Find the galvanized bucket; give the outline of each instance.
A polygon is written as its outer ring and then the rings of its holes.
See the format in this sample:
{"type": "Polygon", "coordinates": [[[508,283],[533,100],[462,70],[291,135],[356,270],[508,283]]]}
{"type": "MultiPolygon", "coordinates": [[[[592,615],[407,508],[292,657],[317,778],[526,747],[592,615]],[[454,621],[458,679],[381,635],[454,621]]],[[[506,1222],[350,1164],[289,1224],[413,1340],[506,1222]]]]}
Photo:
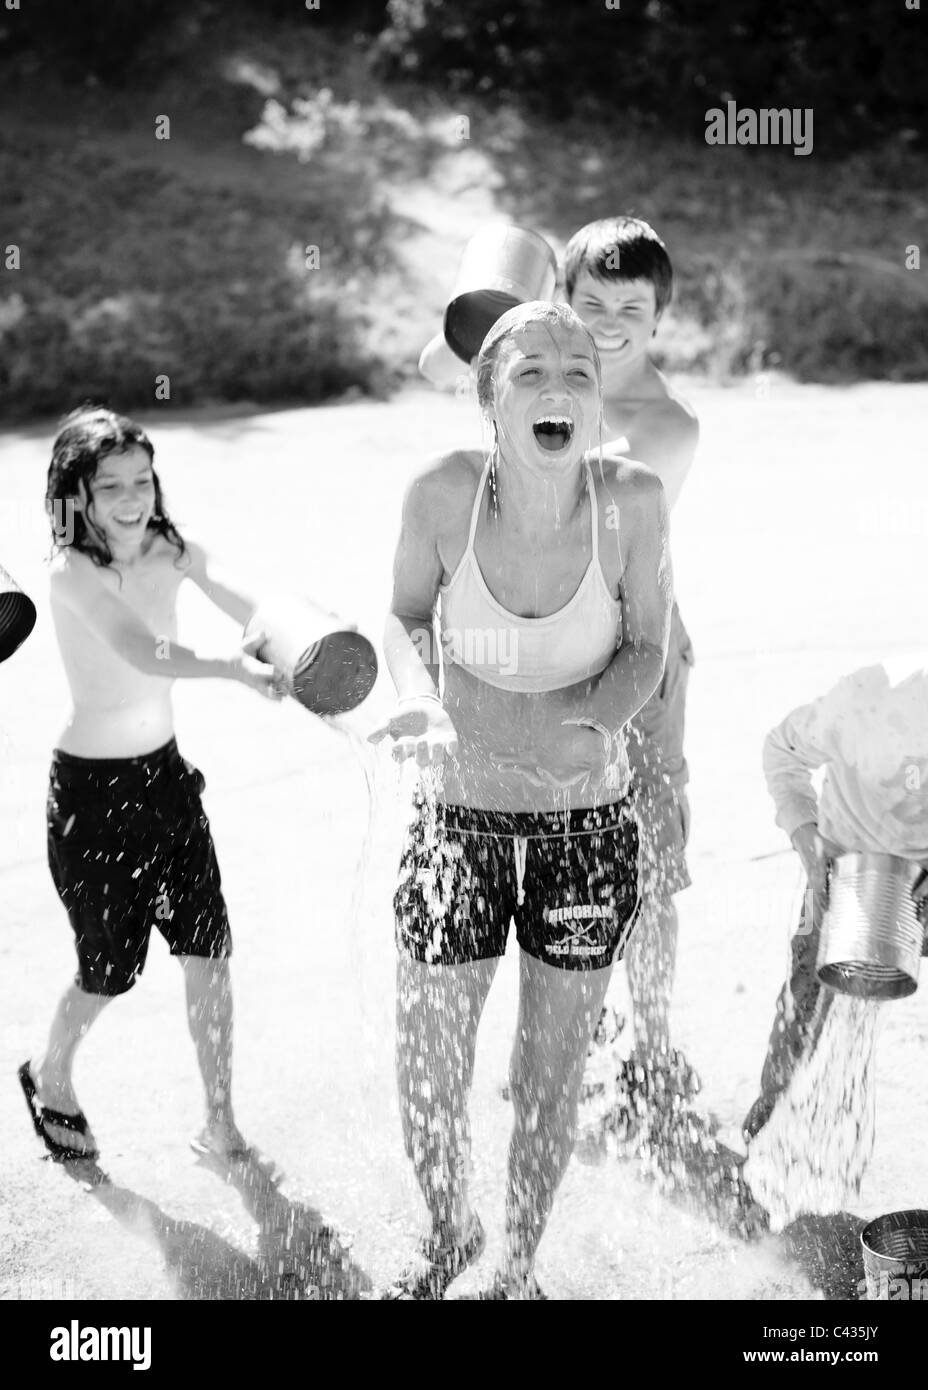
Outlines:
{"type": "Polygon", "coordinates": [[[828,904],[822,925],[817,963],[818,978],[829,987],[844,994],[883,1000],[905,997],[916,990],[925,930],[917,915],[911,890],[923,872],[917,863],[889,854],[854,852],[836,857],[830,876],[828,904]]]}
{"type": "Polygon", "coordinates": [[[490,328],[509,309],[520,303],[553,298],[556,281],[556,257],[550,245],[538,234],[528,229],[506,224],[492,224],[475,233],[464,249],[456,283],[445,313],[444,334],[447,344],[460,359],[468,363],[476,356],[490,328]]]}
{"type": "Polygon", "coordinates": [[[346,713],[361,704],[375,684],[378,667],[375,650],[369,640],[357,632],[338,626],[339,618],[318,608],[307,600],[283,597],[269,600],[256,611],[245,628],[244,641],[263,631],[265,639],[254,653],[259,659],[273,665],[287,676],[290,692],[305,708],[318,715],[332,715],[346,713]]]}
{"type": "Polygon", "coordinates": [[[886,1214],[869,1223],[861,1233],[861,1239],[867,1290],[867,1299],[871,1301],[928,1301],[928,1210],[913,1209],[886,1214]]]}
{"type": "Polygon", "coordinates": [[[0,662],[5,661],[18,649],[30,634],[35,626],[37,615],[34,604],[23,592],[8,573],[0,565],[0,662]]]}

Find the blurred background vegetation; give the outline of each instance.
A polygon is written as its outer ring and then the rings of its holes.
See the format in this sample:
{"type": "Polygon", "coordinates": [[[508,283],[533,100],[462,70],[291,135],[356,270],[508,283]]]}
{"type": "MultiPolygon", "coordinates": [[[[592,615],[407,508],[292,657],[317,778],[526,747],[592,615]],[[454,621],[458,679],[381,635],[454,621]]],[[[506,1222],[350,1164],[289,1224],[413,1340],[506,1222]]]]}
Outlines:
{"type": "Polygon", "coordinates": [[[657,342],[666,368],[723,378],[773,367],[803,380],[922,379],[928,374],[927,271],[905,269],[905,247],[928,243],[928,85],[924,80],[928,14],[881,0],[740,0],[736,7],[703,0],[571,0],[320,0],[316,11],[295,0],[23,0],[20,11],[0,9],[0,248],[19,246],[20,269],[0,268],[0,405],[8,418],[58,412],[85,395],[103,395],[127,410],[154,405],[154,377],[168,374],[174,404],[313,402],[356,393],[383,395],[413,375],[419,347],[436,329],[463,243],[480,222],[502,217],[535,226],[557,246],[589,219],[624,210],[651,220],[668,243],[678,277],[675,299],[657,342]],[[804,158],[787,148],[709,147],[704,140],[706,110],[732,99],[742,107],[812,107],[815,148],[804,158]],[[156,117],[167,115],[171,139],[155,139],[156,117]]]}

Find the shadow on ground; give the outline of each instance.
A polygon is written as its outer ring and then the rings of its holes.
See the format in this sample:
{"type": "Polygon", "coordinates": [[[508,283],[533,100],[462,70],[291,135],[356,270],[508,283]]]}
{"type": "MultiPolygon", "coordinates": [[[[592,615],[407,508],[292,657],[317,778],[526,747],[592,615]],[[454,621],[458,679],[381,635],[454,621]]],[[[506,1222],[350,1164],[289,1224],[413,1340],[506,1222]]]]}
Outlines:
{"type": "Polygon", "coordinates": [[[860,1235],[866,1223],[847,1211],[823,1215],[803,1215],[791,1223],[777,1238],[778,1251],[783,1257],[794,1261],[813,1285],[821,1290],[826,1300],[857,1300],[861,1298],[860,1287],[865,1277],[860,1235]]]}
{"type": "Polygon", "coordinates": [[[621,1128],[619,1115],[605,1118],[599,1135],[588,1137],[580,1160],[601,1161],[610,1149],[620,1158],[637,1163],[644,1178],[654,1183],[665,1197],[690,1212],[705,1215],[728,1234],[743,1241],[771,1240],[773,1253],[784,1262],[794,1265],[828,1301],[860,1300],[864,1271],[860,1234],[866,1222],[848,1212],[801,1215],[777,1235],[770,1235],[768,1213],[754,1196],[742,1172],[747,1158],[714,1138],[710,1124],[703,1116],[681,1107],[651,1119],[640,1131],[617,1141],[616,1134],[621,1128]]]}
{"type": "MultiPolygon", "coordinates": [[[[729,1233],[746,1240],[758,1240],[769,1233],[769,1215],[754,1196],[742,1172],[746,1157],[699,1133],[682,1145],[677,1144],[671,1164],[651,1153],[645,1160],[649,1175],[656,1176],[664,1192],[691,1208],[699,1209],[729,1233]]],[[[800,1215],[772,1240],[774,1253],[783,1261],[794,1265],[827,1301],[859,1300],[864,1271],[860,1234],[866,1223],[849,1212],[800,1215]]]]}
{"type": "Polygon", "coordinates": [[[240,1191],[245,1208],[259,1226],[259,1253],[253,1259],[203,1225],[170,1217],[155,1202],[117,1184],[94,1162],[74,1162],[63,1165],[69,1177],[79,1183],[131,1233],[157,1247],[185,1300],[268,1300],[321,1301],[356,1300],[373,1287],[370,1278],[352,1259],[348,1250],[316,1208],[291,1201],[278,1190],[282,1175],[252,1152],[238,1160],[203,1157],[201,1163],[240,1191]]]}

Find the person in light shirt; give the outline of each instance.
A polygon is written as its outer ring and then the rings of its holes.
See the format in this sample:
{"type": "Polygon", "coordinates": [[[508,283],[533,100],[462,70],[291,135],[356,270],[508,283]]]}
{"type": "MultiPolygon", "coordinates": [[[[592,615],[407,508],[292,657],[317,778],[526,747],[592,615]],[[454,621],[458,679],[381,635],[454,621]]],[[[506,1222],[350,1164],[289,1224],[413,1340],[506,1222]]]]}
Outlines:
{"type": "MultiPolygon", "coordinates": [[[[789,836],[807,875],[808,887],[798,931],[792,941],[792,973],[780,992],[761,1080],[761,1091],[743,1123],[743,1136],[749,1144],[759,1136],[800,1065],[817,1047],[835,994],[819,982],[816,972],[820,927],[826,899],[829,866],[837,855],[849,852],[878,852],[906,858],[928,870],[928,669],[916,670],[894,686],[885,668],[877,664],[844,677],[827,694],[792,711],[766,738],[762,760],[768,787],[776,808],[776,823],[789,836]],[[816,796],[811,773],[824,767],[821,796],[816,796]]],[[[914,882],[913,894],[924,926],[928,905],[928,871],[914,882]]]]}

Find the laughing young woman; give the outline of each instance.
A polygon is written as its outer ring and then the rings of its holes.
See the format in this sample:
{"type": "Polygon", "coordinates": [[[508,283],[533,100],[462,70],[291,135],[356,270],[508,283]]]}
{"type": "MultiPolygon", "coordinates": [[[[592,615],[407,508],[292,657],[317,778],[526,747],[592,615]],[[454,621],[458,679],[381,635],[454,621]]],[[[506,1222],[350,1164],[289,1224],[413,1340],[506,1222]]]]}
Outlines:
{"type": "Polygon", "coordinates": [[[583,456],[601,438],[602,372],[592,337],[568,307],[535,301],[505,313],[485,339],[477,364],[478,400],[493,440],[489,458],[458,451],[429,464],[411,483],[405,501],[385,650],[400,700],[388,727],[398,761],[411,756],[425,770],[397,887],[397,1066],[405,1144],[431,1215],[432,1230],[385,1297],[435,1300],[484,1247],[484,1231],[468,1197],[469,1141],[468,1102],[479,1019],[513,919],[521,952],[519,1015],[510,1072],[515,1121],[509,1156],[506,1258],[485,1298],[541,1298],[533,1271],[536,1250],[571,1153],[584,1060],[614,962],[622,956],[638,910],[638,839],[627,792],[628,772],[622,729],[658,686],[666,653],[672,588],[667,547],[667,512],[661,484],[649,470],[621,459],[590,466],[583,456]],[[441,642],[431,641],[437,611],[441,642]]]}

